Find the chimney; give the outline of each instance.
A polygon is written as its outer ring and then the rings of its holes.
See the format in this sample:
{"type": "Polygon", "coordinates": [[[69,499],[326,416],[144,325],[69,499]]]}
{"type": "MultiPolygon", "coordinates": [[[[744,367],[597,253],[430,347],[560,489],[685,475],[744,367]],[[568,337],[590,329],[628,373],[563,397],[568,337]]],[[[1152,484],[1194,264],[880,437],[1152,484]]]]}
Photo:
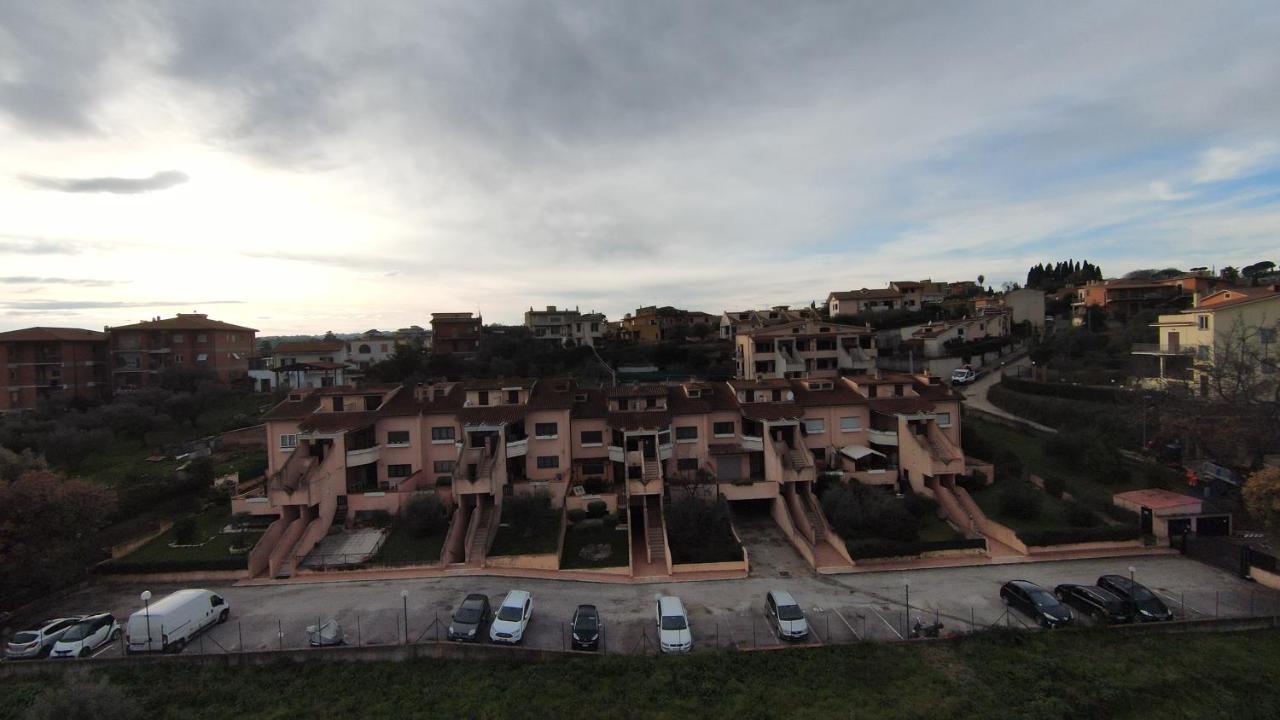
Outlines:
{"type": "Polygon", "coordinates": [[[556,306],[554,305],[549,305],[551,306],[546,306],[546,311],[549,312],[556,312],[556,306]]]}
{"type": "Polygon", "coordinates": [[[1192,308],[1198,308],[1200,305],[1201,297],[1200,293],[1197,291],[1192,293],[1192,308]]]}

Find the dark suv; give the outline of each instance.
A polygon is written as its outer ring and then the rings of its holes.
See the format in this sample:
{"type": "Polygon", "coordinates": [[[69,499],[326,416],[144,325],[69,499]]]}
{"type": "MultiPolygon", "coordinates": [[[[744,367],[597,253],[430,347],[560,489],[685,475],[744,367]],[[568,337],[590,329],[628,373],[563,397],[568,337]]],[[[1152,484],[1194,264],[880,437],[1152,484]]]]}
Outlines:
{"type": "Polygon", "coordinates": [[[1097,622],[1111,624],[1132,622],[1134,618],[1134,611],[1129,603],[1103,588],[1076,584],[1060,584],[1055,589],[1055,594],[1059,599],[1090,617],[1097,622]]]}
{"type": "Polygon", "coordinates": [[[1127,602],[1133,610],[1137,621],[1144,622],[1173,620],[1173,614],[1165,604],[1150,590],[1141,584],[1121,575],[1105,575],[1098,578],[1097,585],[1127,602]]]}
{"type": "Polygon", "coordinates": [[[1050,629],[1067,625],[1073,621],[1073,616],[1070,610],[1045,589],[1033,583],[1023,580],[1014,580],[1006,583],[1000,590],[1001,599],[1009,607],[1018,609],[1037,621],[1042,627],[1050,629]]]}
{"type": "Polygon", "coordinates": [[[454,613],[449,626],[447,636],[449,640],[467,642],[475,642],[483,638],[483,627],[491,618],[491,609],[488,597],[482,594],[468,594],[454,613]]]}
{"type": "Polygon", "coordinates": [[[571,622],[571,634],[573,649],[594,650],[599,648],[602,624],[597,608],[593,605],[585,604],[577,607],[571,622]]]}

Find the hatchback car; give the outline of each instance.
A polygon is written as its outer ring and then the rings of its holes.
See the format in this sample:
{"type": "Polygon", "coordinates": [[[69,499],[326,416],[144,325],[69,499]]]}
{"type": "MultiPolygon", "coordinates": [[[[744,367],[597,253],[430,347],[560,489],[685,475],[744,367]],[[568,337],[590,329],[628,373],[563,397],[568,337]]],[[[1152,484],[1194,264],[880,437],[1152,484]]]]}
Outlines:
{"type": "Polygon", "coordinates": [[[780,638],[788,640],[802,640],[807,638],[809,633],[809,626],[802,610],[790,593],[778,590],[771,590],[766,595],[765,612],[780,638]]]}
{"type": "Polygon", "coordinates": [[[1101,587],[1072,584],[1060,584],[1055,589],[1056,597],[1098,622],[1112,624],[1132,622],[1134,613],[1129,603],[1101,587]]]}
{"type": "Polygon", "coordinates": [[[66,631],[81,621],[81,617],[46,620],[33,629],[15,633],[7,645],[4,656],[8,659],[23,659],[36,658],[48,653],[52,647],[62,636],[66,631]]]}
{"type": "Polygon", "coordinates": [[[115,618],[109,612],[87,616],[68,629],[54,645],[50,653],[51,658],[78,658],[87,657],[98,649],[120,637],[122,630],[115,618]]]}
{"type": "Polygon", "coordinates": [[[1141,584],[1121,575],[1105,575],[1098,578],[1097,585],[1128,602],[1133,609],[1136,621],[1144,622],[1173,620],[1173,613],[1153,592],[1141,584]]]}
{"type": "Polygon", "coordinates": [[[490,620],[492,613],[488,597],[482,594],[474,593],[466,596],[453,614],[447,633],[448,639],[453,641],[472,642],[479,640],[484,626],[490,620]]]}
{"type": "Polygon", "coordinates": [[[656,615],[656,622],[658,633],[660,651],[666,653],[682,653],[689,652],[692,647],[691,631],[687,614],[680,599],[673,596],[658,596],[655,603],[656,615]]]}
{"type": "Polygon", "coordinates": [[[1018,609],[1035,620],[1043,627],[1050,629],[1070,624],[1074,620],[1070,609],[1057,600],[1052,593],[1035,584],[1025,580],[1014,580],[1006,583],[1000,590],[1001,599],[1007,606],[1018,609]]]}
{"type": "Polygon", "coordinates": [[[594,650],[599,648],[603,624],[597,609],[594,605],[584,604],[577,607],[571,621],[571,636],[573,649],[594,650]]]}
{"type": "Polygon", "coordinates": [[[520,643],[526,630],[532,614],[532,600],[529,592],[520,590],[511,590],[502,601],[490,627],[490,640],[496,643],[506,643],[513,644],[520,643]]]}

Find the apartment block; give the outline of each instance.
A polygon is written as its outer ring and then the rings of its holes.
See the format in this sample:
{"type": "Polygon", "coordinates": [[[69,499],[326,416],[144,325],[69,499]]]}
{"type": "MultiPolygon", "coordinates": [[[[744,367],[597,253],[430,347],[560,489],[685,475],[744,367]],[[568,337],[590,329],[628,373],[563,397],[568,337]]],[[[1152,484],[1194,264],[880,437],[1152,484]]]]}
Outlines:
{"type": "Polygon", "coordinates": [[[864,289],[844,292],[830,292],[827,299],[828,313],[832,317],[858,315],[873,312],[903,309],[903,294],[894,288],[876,289],[864,289]]]}
{"type": "Polygon", "coordinates": [[[603,313],[581,313],[579,309],[558,308],[552,305],[543,310],[535,310],[531,307],[524,315],[524,324],[536,338],[559,342],[563,346],[595,346],[605,335],[608,323],[603,313]]]}
{"type": "Polygon", "coordinates": [[[266,486],[234,498],[233,510],[277,517],[248,559],[253,576],[290,576],[330,528],[378,511],[397,513],[418,493],[435,493],[452,511],[442,559],[447,564],[482,566],[497,528],[504,499],[515,493],[547,492],[557,507],[573,508],[598,499],[629,517],[636,551],[644,558],[664,555],[663,506],[671,493],[704,487],[732,501],[769,502],[779,526],[800,552],[818,568],[849,563],[843,543],[834,541],[812,491],[818,473],[894,488],[901,481],[928,495],[967,470],[960,444],[960,397],[933,376],[877,373],[838,378],[756,379],[585,388],[565,379],[511,379],[428,383],[413,387],[327,388],[294,392],[266,415],[270,469],[266,486]]]}
{"type": "Polygon", "coordinates": [[[868,372],[875,367],[877,354],[874,333],[869,326],[845,325],[806,319],[739,330],[735,338],[735,354],[738,378],[772,378],[835,377],[844,374],[868,372]]]}
{"type": "Polygon", "coordinates": [[[1177,277],[1158,279],[1114,279],[1089,282],[1085,285],[1077,288],[1072,304],[1073,324],[1079,326],[1085,321],[1088,307],[1100,308],[1108,317],[1118,320],[1124,320],[1141,311],[1155,309],[1163,310],[1184,309],[1192,304],[1193,297],[1197,295],[1203,296],[1231,285],[1228,281],[1205,274],[1185,274],[1177,277]]]}
{"type": "Polygon", "coordinates": [[[473,354],[478,350],[480,338],[483,330],[483,318],[468,312],[442,312],[432,314],[431,348],[433,352],[444,354],[473,354]]]}
{"type": "Polygon", "coordinates": [[[644,344],[656,343],[674,338],[673,330],[678,327],[690,328],[696,324],[705,324],[714,328],[717,322],[716,317],[704,312],[683,310],[668,306],[648,306],[636,309],[635,313],[627,313],[619,323],[618,334],[621,339],[634,341],[644,344]]]}
{"type": "Polygon", "coordinates": [[[106,334],[84,329],[45,327],[34,327],[0,333],[0,367],[3,373],[0,377],[0,412],[35,409],[41,400],[105,400],[110,392],[106,334]]]}
{"type": "Polygon", "coordinates": [[[265,371],[253,371],[254,378],[272,380],[272,387],[285,385],[294,388],[311,388],[334,387],[352,384],[363,374],[351,361],[348,342],[341,340],[329,340],[309,340],[278,343],[266,359],[265,371]]]}
{"type": "Polygon", "coordinates": [[[159,372],[170,367],[208,369],[222,382],[229,382],[248,376],[250,358],[255,354],[255,329],[209,319],[207,315],[192,313],[165,319],[160,318],[129,325],[106,328],[110,339],[110,350],[115,390],[139,389],[151,385],[159,372]]]}
{"type": "Polygon", "coordinates": [[[901,293],[901,303],[903,309],[915,311],[923,309],[926,305],[939,304],[947,297],[947,283],[935,282],[929,279],[919,281],[893,281],[889,283],[889,289],[895,290],[901,293]]]}
{"type": "Polygon", "coordinates": [[[788,306],[783,305],[764,310],[724,311],[719,320],[719,335],[722,340],[733,341],[740,332],[750,331],[773,325],[792,323],[807,320],[821,321],[821,314],[815,308],[804,308],[792,309],[788,306]]]}

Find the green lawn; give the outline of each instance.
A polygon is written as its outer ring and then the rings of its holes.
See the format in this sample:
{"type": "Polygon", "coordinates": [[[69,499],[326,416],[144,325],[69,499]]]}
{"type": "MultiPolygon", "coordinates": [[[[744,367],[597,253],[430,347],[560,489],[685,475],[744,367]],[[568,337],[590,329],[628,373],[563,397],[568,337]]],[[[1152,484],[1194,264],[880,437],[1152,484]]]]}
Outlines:
{"type": "MultiPolygon", "coordinates": [[[[120,560],[131,566],[153,565],[166,568],[186,564],[205,566],[212,564],[243,565],[248,553],[232,554],[230,550],[234,535],[220,533],[221,528],[230,523],[230,513],[226,507],[216,507],[196,516],[196,530],[194,543],[203,543],[198,547],[169,547],[175,540],[176,526],[120,560]]],[[[261,532],[245,533],[250,547],[261,537],[261,532]]]]}
{"type": "Polygon", "coordinates": [[[560,514],[555,512],[554,519],[549,518],[546,522],[540,523],[536,532],[528,537],[523,537],[515,531],[513,525],[500,525],[488,555],[495,556],[524,555],[555,553],[559,547],[560,531],[560,514]]]}
{"type": "MultiPolygon", "coordinates": [[[[75,678],[84,685],[104,681],[137,706],[136,717],[205,720],[253,720],[259,718],[599,718],[697,718],[701,720],[787,718],[1050,720],[1242,719],[1280,717],[1280,689],[1275,668],[1280,666],[1280,631],[1227,634],[1125,635],[1111,632],[995,633],[931,642],[866,643],[772,652],[703,652],[671,657],[604,655],[524,663],[511,659],[468,660],[427,658],[404,662],[281,662],[268,666],[183,662],[125,665],[82,663],[75,678]]],[[[0,677],[0,720],[18,720],[42,693],[68,693],[59,677],[17,673],[0,677]]]]}
{"type": "Polygon", "coordinates": [[[961,539],[965,536],[956,530],[944,520],[934,517],[926,517],[921,520],[921,525],[919,529],[919,542],[937,542],[961,539]]]}
{"type": "Polygon", "coordinates": [[[1000,506],[1000,486],[998,482],[970,495],[988,517],[1011,528],[1018,533],[1035,531],[1065,529],[1071,527],[1066,518],[1066,512],[1069,506],[1067,502],[1042,492],[1039,493],[1041,514],[1035,519],[1025,519],[1009,516],[1002,512],[1000,506]]]}
{"type": "Polygon", "coordinates": [[[372,562],[376,564],[393,565],[427,563],[440,563],[447,529],[437,534],[421,538],[413,536],[403,524],[395,524],[372,562]]]}
{"type": "Polygon", "coordinates": [[[585,521],[571,525],[567,528],[561,562],[561,567],[565,569],[580,569],[625,566],[629,564],[628,549],[628,530],[608,529],[602,525],[586,526],[585,521]],[[608,556],[597,560],[581,556],[583,549],[589,546],[607,546],[610,551],[608,556]]]}

